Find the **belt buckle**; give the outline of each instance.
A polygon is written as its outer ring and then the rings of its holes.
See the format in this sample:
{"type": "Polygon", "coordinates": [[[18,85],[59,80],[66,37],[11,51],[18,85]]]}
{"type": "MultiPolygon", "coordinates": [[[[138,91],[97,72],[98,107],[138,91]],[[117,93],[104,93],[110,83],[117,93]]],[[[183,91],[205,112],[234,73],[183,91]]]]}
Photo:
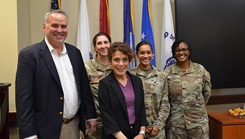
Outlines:
{"type": "Polygon", "coordinates": [[[74,118],[73,116],[72,118],[68,119],[63,119],[62,123],[65,124],[67,124],[71,122],[74,118]]]}

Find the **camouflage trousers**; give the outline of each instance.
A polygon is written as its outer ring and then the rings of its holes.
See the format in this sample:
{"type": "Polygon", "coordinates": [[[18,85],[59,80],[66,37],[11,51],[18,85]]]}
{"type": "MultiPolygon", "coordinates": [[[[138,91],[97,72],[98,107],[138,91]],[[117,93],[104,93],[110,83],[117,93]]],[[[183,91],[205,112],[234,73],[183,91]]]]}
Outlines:
{"type": "Polygon", "coordinates": [[[104,128],[100,127],[102,128],[99,128],[97,126],[96,133],[95,135],[90,135],[90,132],[87,133],[87,139],[101,139],[102,135],[102,129],[104,128]]]}
{"type": "Polygon", "coordinates": [[[168,139],[209,139],[209,129],[208,124],[205,125],[201,127],[198,127],[190,129],[175,127],[171,127],[166,130],[167,138],[168,139]]]}

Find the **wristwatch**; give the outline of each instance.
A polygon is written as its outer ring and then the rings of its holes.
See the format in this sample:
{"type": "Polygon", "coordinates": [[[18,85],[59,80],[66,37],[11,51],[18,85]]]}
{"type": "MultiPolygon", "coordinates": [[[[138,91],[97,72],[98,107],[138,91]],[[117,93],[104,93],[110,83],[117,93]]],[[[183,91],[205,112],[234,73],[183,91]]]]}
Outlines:
{"type": "Polygon", "coordinates": [[[145,130],[140,130],[139,134],[142,134],[145,138],[145,130]]]}

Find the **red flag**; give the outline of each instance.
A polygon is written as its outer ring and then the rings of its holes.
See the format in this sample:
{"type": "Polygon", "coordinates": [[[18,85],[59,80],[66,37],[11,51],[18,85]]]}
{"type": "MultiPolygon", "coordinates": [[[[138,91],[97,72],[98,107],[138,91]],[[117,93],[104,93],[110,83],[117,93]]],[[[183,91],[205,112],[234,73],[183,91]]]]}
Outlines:
{"type": "Polygon", "coordinates": [[[107,0],[100,0],[100,32],[103,32],[108,34],[109,36],[110,34],[110,16],[109,5],[109,1],[107,0]]]}

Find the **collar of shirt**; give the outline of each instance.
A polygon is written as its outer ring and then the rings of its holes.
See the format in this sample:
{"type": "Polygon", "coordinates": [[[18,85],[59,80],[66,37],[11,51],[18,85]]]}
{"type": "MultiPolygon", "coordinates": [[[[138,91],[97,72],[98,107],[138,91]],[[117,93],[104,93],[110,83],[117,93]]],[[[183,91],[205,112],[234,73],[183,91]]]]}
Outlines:
{"type": "MultiPolygon", "coordinates": [[[[193,63],[191,62],[193,61],[190,61],[190,65],[188,69],[184,72],[184,74],[188,74],[194,72],[194,68],[195,68],[193,63]]],[[[172,73],[176,74],[180,74],[181,72],[177,65],[177,63],[175,63],[174,62],[173,67],[172,73]]]]}
{"type": "MultiPolygon", "coordinates": [[[[47,44],[48,48],[51,53],[54,52],[58,53],[56,51],[48,41],[46,37],[45,38],[45,43],[47,44]]],[[[67,53],[67,50],[64,43],[63,45],[63,49],[61,54],[67,53]]]]}

